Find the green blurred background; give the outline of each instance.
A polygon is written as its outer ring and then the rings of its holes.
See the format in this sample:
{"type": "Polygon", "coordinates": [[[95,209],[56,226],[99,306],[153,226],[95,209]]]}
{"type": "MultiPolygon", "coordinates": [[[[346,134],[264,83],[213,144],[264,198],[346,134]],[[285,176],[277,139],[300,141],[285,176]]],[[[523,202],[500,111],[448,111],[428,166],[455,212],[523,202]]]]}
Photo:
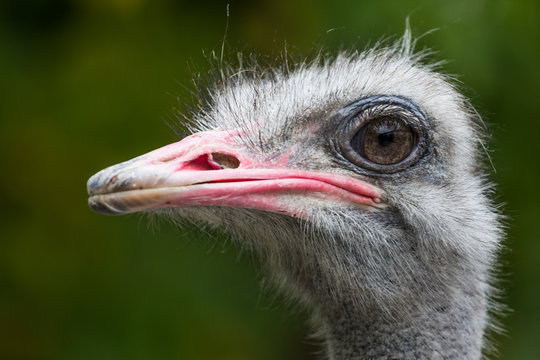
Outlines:
{"type": "MultiPolygon", "coordinates": [[[[105,217],[93,213],[86,207],[86,179],[99,169],[177,140],[165,122],[174,118],[179,99],[188,97],[192,71],[206,72],[210,65],[202,52],[220,51],[226,22],[226,1],[76,0],[15,0],[0,2],[0,159],[1,163],[0,286],[0,359],[314,359],[319,348],[307,336],[303,313],[292,312],[277,298],[259,287],[260,276],[248,255],[239,256],[236,247],[196,231],[180,232],[168,223],[149,226],[143,216],[105,217]]],[[[503,321],[507,334],[495,337],[502,359],[540,359],[540,189],[540,123],[538,113],[540,78],[540,4],[537,0],[459,1],[266,1],[231,1],[227,49],[247,53],[278,54],[286,42],[290,52],[307,56],[313,46],[325,45],[329,49],[352,46],[361,47],[382,37],[401,35],[408,15],[415,35],[438,29],[420,40],[418,46],[436,49],[435,59],[449,60],[444,71],[458,75],[463,89],[489,123],[494,137],[491,146],[499,197],[508,216],[508,235],[501,286],[505,289],[505,301],[513,311],[503,321]]]]}

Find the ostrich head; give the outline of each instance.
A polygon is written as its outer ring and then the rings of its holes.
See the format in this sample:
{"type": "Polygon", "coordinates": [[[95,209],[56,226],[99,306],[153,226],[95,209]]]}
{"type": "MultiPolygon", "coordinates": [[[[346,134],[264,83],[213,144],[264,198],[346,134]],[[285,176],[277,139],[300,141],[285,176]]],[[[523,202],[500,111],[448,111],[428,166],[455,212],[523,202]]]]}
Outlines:
{"type": "Polygon", "coordinates": [[[447,79],[422,62],[422,56],[411,53],[410,37],[406,35],[398,45],[355,53],[343,53],[334,58],[297,65],[294,70],[240,71],[216,85],[205,108],[193,116],[195,133],[183,140],[99,172],[88,181],[89,206],[99,213],[115,215],[141,211],[159,212],[176,219],[191,219],[224,228],[256,254],[276,284],[312,310],[314,323],[325,340],[329,359],[397,358],[434,359],[475,359],[481,357],[490,291],[490,275],[501,234],[497,215],[488,198],[488,190],[480,162],[482,123],[466,99],[457,92],[447,79]]]}

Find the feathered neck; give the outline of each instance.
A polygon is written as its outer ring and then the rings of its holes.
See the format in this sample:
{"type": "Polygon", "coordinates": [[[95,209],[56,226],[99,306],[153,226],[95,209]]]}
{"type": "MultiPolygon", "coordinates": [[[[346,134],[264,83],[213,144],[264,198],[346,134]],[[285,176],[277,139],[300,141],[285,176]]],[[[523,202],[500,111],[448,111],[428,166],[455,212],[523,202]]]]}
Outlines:
{"type": "Polygon", "coordinates": [[[323,331],[326,343],[329,360],[392,359],[449,359],[472,360],[480,359],[484,341],[483,333],[486,322],[486,297],[472,284],[463,294],[463,301],[447,301],[437,304],[432,304],[403,316],[404,312],[393,317],[380,313],[379,309],[373,309],[360,314],[347,312],[351,308],[341,304],[339,311],[328,316],[323,327],[323,331]]]}

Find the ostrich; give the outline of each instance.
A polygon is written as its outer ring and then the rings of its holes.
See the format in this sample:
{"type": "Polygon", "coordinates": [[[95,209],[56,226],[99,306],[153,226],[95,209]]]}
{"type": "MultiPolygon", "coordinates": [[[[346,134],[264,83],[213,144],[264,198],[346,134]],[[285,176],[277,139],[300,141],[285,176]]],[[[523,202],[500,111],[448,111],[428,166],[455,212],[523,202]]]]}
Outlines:
{"type": "Polygon", "coordinates": [[[409,32],[394,45],[382,45],[360,52],[343,52],[334,57],[277,69],[241,71],[222,77],[210,91],[208,99],[193,116],[192,136],[99,172],[88,180],[89,207],[100,214],[117,215],[135,212],[157,212],[174,219],[200,222],[225,229],[256,255],[274,283],[310,310],[314,327],[325,343],[327,359],[479,359],[486,347],[485,331],[491,326],[492,273],[502,234],[499,216],[489,197],[491,190],[482,165],[483,125],[475,110],[446,77],[424,62],[424,53],[415,53],[409,32]]]}

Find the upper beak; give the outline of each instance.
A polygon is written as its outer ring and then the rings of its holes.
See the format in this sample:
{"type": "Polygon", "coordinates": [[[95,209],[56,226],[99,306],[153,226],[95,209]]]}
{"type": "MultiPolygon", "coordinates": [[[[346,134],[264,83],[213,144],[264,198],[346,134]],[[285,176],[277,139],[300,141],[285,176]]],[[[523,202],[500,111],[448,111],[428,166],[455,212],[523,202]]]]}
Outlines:
{"type": "Polygon", "coordinates": [[[381,191],[372,185],[360,180],[333,173],[294,170],[287,167],[288,156],[264,163],[247,154],[234,140],[235,133],[222,131],[209,131],[195,134],[184,139],[128,161],[106,168],[93,176],[88,180],[89,207],[100,214],[117,215],[140,211],[169,207],[204,206],[228,206],[258,209],[288,214],[292,216],[302,216],[305,211],[298,199],[302,196],[361,206],[379,206],[381,191]]]}

